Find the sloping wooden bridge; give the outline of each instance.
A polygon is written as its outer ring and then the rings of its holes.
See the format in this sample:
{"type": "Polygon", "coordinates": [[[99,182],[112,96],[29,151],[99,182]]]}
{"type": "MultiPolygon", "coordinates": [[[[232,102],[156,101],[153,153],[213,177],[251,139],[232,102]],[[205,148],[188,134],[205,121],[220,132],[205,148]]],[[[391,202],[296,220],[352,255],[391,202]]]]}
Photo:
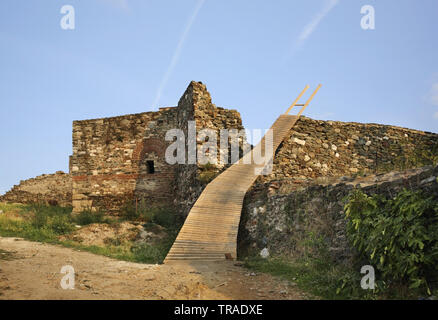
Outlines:
{"type": "MultiPolygon", "coordinates": [[[[213,261],[237,258],[237,237],[242,207],[245,194],[254,182],[262,170],[269,161],[265,161],[263,165],[259,165],[252,161],[252,156],[256,150],[259,155],[265,155],[265,136],[253,149],[208,184],[195,203],[188,215],[174,243],[165,259],[164,263],[183,260],[194,261],[213,261]]],[[[271,127],[273,144],[271,158],[275,153],[276,149],[284,139],[322,85],[319,85],[304,105],[296,105],[299,100],[309,87],[305,88],[286,112],[277,119],[271,127]],[[294,106],[302,106],[300,112],[296,115],[287,115],[294,106]]]]}

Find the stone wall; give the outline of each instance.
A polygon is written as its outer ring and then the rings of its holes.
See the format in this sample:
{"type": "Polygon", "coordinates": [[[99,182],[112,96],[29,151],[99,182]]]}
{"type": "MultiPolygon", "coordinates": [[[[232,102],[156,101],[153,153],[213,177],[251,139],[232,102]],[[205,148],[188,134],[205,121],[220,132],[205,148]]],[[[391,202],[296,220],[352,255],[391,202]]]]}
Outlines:
{"type": "MultiPolygon", "coordinates": [[[[176,107],[162,108],[158,111],[73,122],[73,153],[70,157],[69,166],[72,183],[72,203],[75,212],[88,208],[101,208],[109,212],[116,212],[127,203],[143,200],[148,204],[174,204],[182,214],[187,214],[207,183],[230,165],[221,163],[208,165],[190,164],[168,164],[165,160],[165,151],[171,142],[164,139],[168,129],[181,129],[185,135],[186,153],[193,142],[199,151],[204,142],[197,136],[194,142],[189,141],[188,122],[195,121],[197,133],[202,129],[212,129],[219,134],[220,129],[244,130],[239,112],[218,107],[212,103],[211,97],[204,84],[192,81],[180,99],[176,107]]],[[[276,189],[279,182],[298,185],[317,178],[362,175],[423,166],[438,160],[438,135],[431,133],[384,125],[322,121],[301,117],[277,151],[274,160],[273,173],[258,178],[257,183],[269,183],[269,189],[276,189]]],[[[244,134],[239,139],[241,154],[247,143],[244,134]]],[[[41,192],[31,191],[28,196],[46,192],[44,187],[41,192]]],[[[62,186],[59,194],[65,194],[62,186]]]]}
{"type": "Polygon", "coordinates": [[[240,226],[238,244],[240,257],[252,251],[257,253],[266,247],[271,254],[287,256],[296,258],[308,251],[307,242],[312,239],[322,238],[334,260],[340,263],[348,264],[355,253],[346,239],[346,224],[344,210],[344,199],[353,188],[360,188],[367,194],[379,194],[389,197],[393,197],[404,188],[412,190],[423,190],[429,195],[437,197],[438,193],[438,165],[426,167],[363,177],[350,178],[344,177],[327,181],[316,181],[300,186],[285,180],[278,183],[277,188],[271,188],[271,183],[256,184],[246,196],[240,226]]]}
{"type": "Polygon", "coordinates": [[[291,131],[289,137],[285,139],[276,152],[272,174],[259,178],[258,182],[263,182],[286,179],[291,179],[297,181],[304,181],[323,176],[334,177],[386,172],[393,170],[401,170],[433,164],[438,158],[438,134],[386,125],[314,120],[302,116],[291,131]]]}
{"type": "Polygon", "coordinates": [[[394,193],[404,186],[413,189],[427,187],[431,182],[436,191],[436,182],[432,178],[437,176],[437,169],[425,169],[420,167],[438,164],[438,134],[386,125],[313,120],[302,116],[277,150],[274,160],[272,174],[258,178],[255,184],[247,194],[239,234],[239,245],[241,254],[250,248],[260,250],[265,247],[276,253],[296,256],[305,251],[301,246],[308,240],[309,232],[315,235],[322,235],[336,260],[346,262],[351,256],[351,251],[345,238],[345,222],[343,212],[343,198],[350,192],[354,185],[362,181],[365,192],[394,193]],[[420,183],[428,177],[432,180],[427,184],[420,183]]]}
{"type": "MultiPolygon", "coordinates": [[[[208,128],[218,130],[224,128],[244,129],[238,111],[220,108],[212,104],[210,94],[202,83],[192,81],[179,101],[178,107],[162,108],[156,112],[148,112],[108,118],[78,121],[73,121],[73,154],[70,158],[70,169],[73,181],[73,204],[75,212],[88,208],[101,208],[111,212],[116,212],[127,203],[137,200],[144,200],[150,205],[175,204],[183,214],[191,207],[205,185],[199,178],[202,170],[197,164],[171,165],[165,161],[165,151],[172,142],[165,140],[166,132],[171,129],[182,129],[187,140],[188,121],[195,121],[197,130],[208,128]],[[151,173],[152,161],[154,169],[151,173]]],[[[224,168],[214,167],[217,173],[224,168]]],[[[198,149],[202,141],[197,141],[198,149]]]]}
{"type": "Polygon", "coordinates": [[[72,183],[71,176],[61,171],[59,171],[54,174],[44,174],[27,180],[21,181],[19,185],[15,185],[12,189],[0,197],[0,202],[20,203],[24,203],[28,204],[33,203],[43,203],[64,206],[72,206],[72,183]]]}
{"type": "MultiPolygon", "coordinates": [[[[194,141],[189,141],[187,126],[188,121],[195,121],[197,131],[204,129],[213,129],[219,137],[220,129],[230,129],[243,130],[242,120],[239,112],[235,110],[225,109],[217,106],[212,103],[211,97],[205,85],[200,82],[194,82],[192,81],[186,91],[178,102],[178,127],[184,131],[187,145],[194,141]]],[[[206,166],[195,164],[177,165],[176,170],[176,183],[174,203],[178,206],[180,212],[184,215],[186,215],[205,187],[211,180],[230,165],[224,165],[219,163],[219,159],[217,159],[218,163],[216,165],[206,166]]],[[[242,137],[239,140],[241,150],[247,145],[246,137],[242,137]]],[[[197,137],[196,142],[197,150],[199,150],[203,142],[197,137]]],[[[218,151],[220,146],[218,138],[218,151]]]]}
{"type": "Polygon", "coordinates": [[[73,154],[70,161],[71,172],[73,181],[73,205],[76,212],[88,207],[101,208],[111,211],[116,210],[122,206],[128,201],[136,198],[154,202],[166,201],[171,194],[174,177],[173,168],[167,164],[164,158],[164,153],[167,146],[164,136],[167,130],[175,127],[176,119],[176,113],[174,108],[166,108],[156,112],[148,112],[108,118],[79,121],[73,121],[73,154]],[[153,161],[153,171],[151,168],[153,161]]]}

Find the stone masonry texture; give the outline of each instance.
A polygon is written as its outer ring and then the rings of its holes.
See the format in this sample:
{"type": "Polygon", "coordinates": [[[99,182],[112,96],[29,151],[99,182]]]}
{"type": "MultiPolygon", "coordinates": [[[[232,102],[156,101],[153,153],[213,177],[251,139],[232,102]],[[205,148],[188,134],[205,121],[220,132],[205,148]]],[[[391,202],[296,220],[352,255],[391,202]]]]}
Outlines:
{"type": "MultiPolygon", "coordinates": [[[[149,205],[172,205],[182,214],[186,215],[208,182],[230,165],[217,163],[209,165],[191,164],[168,164],[165,160],[165,151],[172,142],[164,140],[168,129],[181,129],[185,135],[186,152],[190,143],[188,139],[188,122],[195,121],[197,131],[207,128],[219,133],[221,129],[243,130],[242,120],[238,111],[219,107],[212,103],[211,97],[204,83],[192,81],[175,107],[161,108],[157,111],[73,122],[73,152],[69,159],[69,174],[44,175],[23,182],[1,197],[0,201],[19,202],[24,203],[53,200],[62,205],[72,205],[76,213],[86,208],[101,209],[110,214],[117,214],[123,206],[141,201],[149,205]]],[[[338,178],[344,176],[361,176],[420,167],[436,163],[438,152],[438,134],[385,125],[315,120],[302,116],[277,150],[274,160],[272,174],[258,177],[255,186],[264,186],[266,193],[278,189],[280,185],[298,186],[320,179],[338,178]]],[[[244,134],[239,137],[240,153],[248,145],[244,134]]],[[[203,142],[199,135],[194,143],[199,151],[203,142]]]]}
{"type": "Polygon", "coordinates": [[[297,258],[307,252],[305,246],[307,240],[321,239],[328,249],[330,254],[334,261],[344,264],[350,264],[355,254],[354,249],[348,241],[346,234],[346,222],[344,210],[345,198],[355,187],[370,195],[377,194],[391,198],[403,189],[414,190],[421,190],[431,197],[438,198],[438,166],[427,166],[425,167],[362,177],[343,177],[325,181],[314,181],[304,185],[298,186],[286,181],[279,183],[275,189],[269,187],[269,183],[256,185],[246,194],[240,226],[238,243],[240,256],[248,254],[248,250],[258,253],[266,247],[271,254],[297,258]]]}
{"type": "MultiPolygon", "coordinates": [[[[158,205],[178,203],[182,213],[187,213],[205,185],[198,180],[200,171],[198,165],[168,164],[165,159],[165,151],[171,142],[165,140],[166,132],[171,129],[182,129],[187,140],[187,131],[188,121],[195,121],[197,130],[208,128],[216,130],[227,128],[243,129],[240,115],[237,111],[220,108],[212,104],[210,94],[201,82],[191,82],[179,102],[177,107],[163,108],[156,112],[148,112],[117,117],[79,121],[73,121],[73,154],[70,159],[70,168],[73,184],[73,203],[74,211],[80,211],[86,208],[104,209],[109,212],[116,212],[126,203],[142,200],[149,205],[158,205]],[[154,173],[150,172],[149,164],[153,161],[154,173]]],[[[217,168],[218,174],[222,168],[217,168]]]]}
{"type": "Polygon", "coordinates": [[[286,138],[277,150],[274,160],[272,173],[267,176],[261,176],[257,182],[263,182],[279,180],[293,180],[297,182],[322,177],[335,177],[361,174],[382,173],[394,170],[401,170],[434,164],[434,161],[438,160],[438,134],[387,125],[354,123],[331,121],[324,121],[301,117],[290,132],[289,138],[286,138]]]}
{"type": "Polygon", "coordinates": [[[41,203],[64,206],[71,206],[72,200],[72,183],[71,176],[61,171],[59,171],[54,174],[44,174],[28,180],[21,181],[19,185],[15,185],[12,189],[2,196],[0,196],[0,201],[4,202],[29,204],[34,203],[41,203]]]}

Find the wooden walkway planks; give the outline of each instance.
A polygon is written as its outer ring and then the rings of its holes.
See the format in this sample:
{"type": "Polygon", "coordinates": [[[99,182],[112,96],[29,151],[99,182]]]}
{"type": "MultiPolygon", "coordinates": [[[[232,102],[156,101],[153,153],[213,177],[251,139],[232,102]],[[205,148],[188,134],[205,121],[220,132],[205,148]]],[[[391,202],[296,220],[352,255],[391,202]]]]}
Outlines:
{"type": "MultiPolygon", "coordinates": [[[[164,263],[183,260],[194,261],[213,261],[226,259],[226,255],[234,259],[237,257],[237,236],[244,196],[258,176],[255,169],[261,170],[265,166],[256,164],[250,161],[253,152],[257,151],[264,155],[265,143],[265,136],[259,144],[251,151],[209,183],[193,206],[171,249],[165,259],[164,263]]],[[[284,114],[279,117],[271,127],[273,131],[273,154],[297,120],[298,116],[284,114]]]]}

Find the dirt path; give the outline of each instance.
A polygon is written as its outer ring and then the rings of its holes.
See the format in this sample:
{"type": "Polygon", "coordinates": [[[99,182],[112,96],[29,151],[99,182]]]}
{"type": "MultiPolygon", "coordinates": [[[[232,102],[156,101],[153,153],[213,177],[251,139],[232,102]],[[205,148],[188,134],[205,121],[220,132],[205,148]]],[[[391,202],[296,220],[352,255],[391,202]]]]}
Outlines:
{"type": "Polygon", "coordinates": [[[60,246],[27,241],[16,238],[0,238],[0,299],[302,299],[306,297],[290,282],[279,280],[265,274],[255,274],[231,262],[192,264],[152,265],[126,262],[67,248],[60,246]],[[62,290],[60,283],[62,278],[61,269],[65,265],[71,265],[75,271],[75,290],[62,290]]]}

